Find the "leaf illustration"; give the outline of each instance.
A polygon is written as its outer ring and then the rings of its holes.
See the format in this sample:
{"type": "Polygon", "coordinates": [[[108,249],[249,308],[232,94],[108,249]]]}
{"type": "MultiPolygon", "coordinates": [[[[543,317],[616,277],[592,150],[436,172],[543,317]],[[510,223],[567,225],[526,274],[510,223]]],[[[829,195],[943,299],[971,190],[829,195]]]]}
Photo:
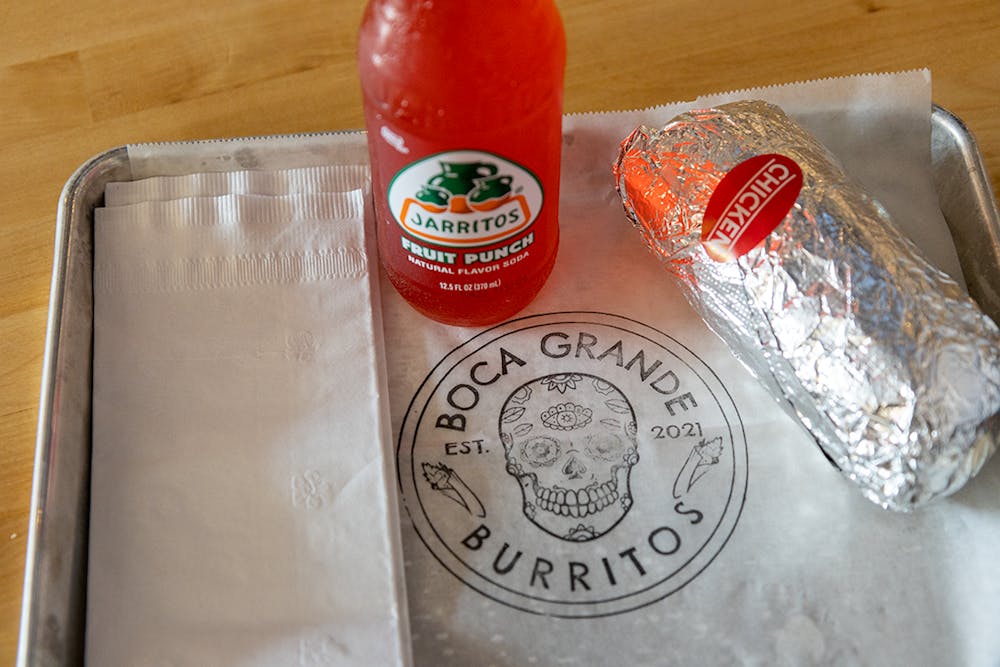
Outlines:
{"type": "Polygon", "coordinates": [[[513,429],[513,434],[518,437],[522,437],[528,434],[533,428],[533,424],[529,423],[520,424],[513,429]]]}
{"type": "Polygon", "coordinates": [[[631,408],[626,401],[619,399],[610,399],[604,403],[611,410],[619,414],[631,414],[631,408]]]}
{"type": "Polygon", "coordinates": [[[525,408],[521,407],[511,407],[504,411],[501,417],[501,421],[504,423],[510,423],[518,420],[525,414],[525,408]]]}

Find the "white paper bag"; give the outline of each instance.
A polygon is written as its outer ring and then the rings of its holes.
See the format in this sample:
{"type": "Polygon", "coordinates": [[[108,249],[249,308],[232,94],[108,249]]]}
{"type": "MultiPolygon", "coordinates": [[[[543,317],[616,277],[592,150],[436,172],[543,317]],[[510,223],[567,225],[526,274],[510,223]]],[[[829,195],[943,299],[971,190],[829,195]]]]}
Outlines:
{"type": "Polygon", "coordinates": [[[361,190],[337,194],[266,197],[240,195],[137,204],[97,211],[95,226],[95,293],[94,408],[86,658],[93,665],[408,665],[409,646],[398,539],[398,517],[385,444],[388,437],[378,298],[361,190]]]}

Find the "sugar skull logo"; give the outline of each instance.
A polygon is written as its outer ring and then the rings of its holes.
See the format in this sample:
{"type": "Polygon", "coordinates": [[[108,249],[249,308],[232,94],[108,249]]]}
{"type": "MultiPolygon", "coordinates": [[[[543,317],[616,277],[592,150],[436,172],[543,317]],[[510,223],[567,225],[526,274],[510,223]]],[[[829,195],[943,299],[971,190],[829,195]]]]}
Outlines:
{"type": "Polygon", "coordinates": [[[725,546],[741,513],[746,490],[747,452],[739,415],[720,377],[693,352],[668,335],[633,320],[600,313],[555,313],[521,318],[479,333],[452,350],[431,369],[404,412],[396,413],[400,426],[397,453],[400,489],[415,537],[403,545],[416,573],[443,568],[463,584],[500,603],[534,613],[573,618],[605,616],[635,610],[665,598],[697,578],[725,546]]]}
{"type": "Polygon", "coordinates": [[[635,412],[627,398],[617,387],[597,376],[579,373],[563,373],[539,378],[520,386],[508,397],[501,410],[499,432],[505,453],[507,472],[517,480],[521,489],[524,514],[538,527],[554,536],[571,541],[591,540],[609,531],[625,516],[633,502],[630,490],[630,474],[638,459],[635,412]]]}

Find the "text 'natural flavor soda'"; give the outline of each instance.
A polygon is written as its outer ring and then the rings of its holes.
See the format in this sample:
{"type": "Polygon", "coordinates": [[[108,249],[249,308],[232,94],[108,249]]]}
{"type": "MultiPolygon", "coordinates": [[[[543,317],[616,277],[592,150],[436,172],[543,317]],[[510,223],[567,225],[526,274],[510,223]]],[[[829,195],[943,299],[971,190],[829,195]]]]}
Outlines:
{"type": "Polygon", "coordinates": [[[358,53],[372,171],[380,259],[392,284],[415,309],[436,320],[465,327],[495,323],[517,313],[535,297],[551,271],[558,246],[558,202],[565,37],[560,16],[552,0],[507,0],[501,4],[482,0],[370,0],[362,20],[358,53]]]}

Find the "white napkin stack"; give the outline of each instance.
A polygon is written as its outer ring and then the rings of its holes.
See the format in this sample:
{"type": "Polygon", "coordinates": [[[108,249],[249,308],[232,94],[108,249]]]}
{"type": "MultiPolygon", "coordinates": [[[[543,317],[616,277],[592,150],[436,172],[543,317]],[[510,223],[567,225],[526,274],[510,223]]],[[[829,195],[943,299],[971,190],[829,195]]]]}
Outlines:
{"type": "Polygon", "coordinates": [[[333,167],[156,178],[108,186],[106,207],[95,212],[95,289],[94,408],[87,635],[87,664],[107,666],[168,665],[393,665],[410,663],[395,489],[392,482],[377,276],[366,229],[368,171],[362,164],[333,167]]]}

